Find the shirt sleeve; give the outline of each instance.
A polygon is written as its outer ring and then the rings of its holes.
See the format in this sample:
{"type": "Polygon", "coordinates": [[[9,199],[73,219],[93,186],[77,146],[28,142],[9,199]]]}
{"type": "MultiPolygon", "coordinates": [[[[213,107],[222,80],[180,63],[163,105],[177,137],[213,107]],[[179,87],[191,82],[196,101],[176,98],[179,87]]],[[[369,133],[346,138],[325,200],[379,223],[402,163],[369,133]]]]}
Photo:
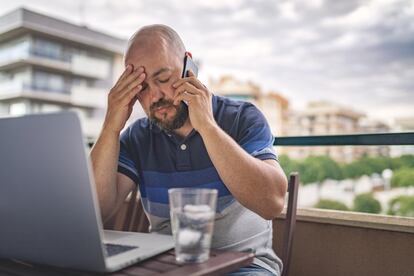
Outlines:
{"type": "Polygon", "coordinates": [[[132,180],[133,180],[136,185],[138,185],[139,181],[139,175],[137,169],[136,163],[133,158],[132,155],[130,136],[130,132],[131,130],[132,129],[128,128],[126,130],[121,133],[120,140],[120,151],[118,163],[118,172],[123,174],[127,176],[132,180]]]}
{"type": "Polygon", "coordinates": [[[239,121],[238,140],[239,145],[247,152],[254,157],[262,160],[271,159],[278,161],[278,157],[275,150],[273,146],[274,138],[267,121],[264,116],[258,108],[252,104],[246,103],[241,110],[239,121]]]}

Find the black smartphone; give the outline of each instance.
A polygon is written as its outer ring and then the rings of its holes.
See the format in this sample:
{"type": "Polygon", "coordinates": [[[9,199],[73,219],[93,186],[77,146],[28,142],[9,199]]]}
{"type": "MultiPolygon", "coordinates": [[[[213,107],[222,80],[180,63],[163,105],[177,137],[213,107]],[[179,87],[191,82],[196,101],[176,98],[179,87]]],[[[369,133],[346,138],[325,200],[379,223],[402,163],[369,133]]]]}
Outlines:
{"type": "Polygon", "coordinates": [[[198,74],[198,68],[196,64],[194,62],[190,56],[191,55],[186,54],[184,60],[184,66],[182,74],[182,78],[190,76],[188,74],[189,69],[190,70],[194,73],[197,78],[198,74]]]}

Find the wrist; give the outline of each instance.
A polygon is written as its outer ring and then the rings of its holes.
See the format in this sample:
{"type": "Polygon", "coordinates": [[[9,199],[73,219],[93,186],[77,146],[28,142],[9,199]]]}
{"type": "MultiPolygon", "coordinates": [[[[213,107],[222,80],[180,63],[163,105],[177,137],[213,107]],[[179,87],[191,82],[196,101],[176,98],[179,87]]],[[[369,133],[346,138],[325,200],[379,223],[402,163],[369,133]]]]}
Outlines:
{"type": "Polygon", "coordinates": [[[211,120],[213,121],[209,121],[205,123],[204,123],[202,128],[198,130],[198,131],[203,138],[206,135],[212,134],[216,132],[221,129],[220,128],[218,124],[217,124],[215,120],[211,120]]]}
{"type": "Polygon", "coordinates": [[[102,129],[101,134],[107,136],[114,136],[119,137],[121,131],[116,128],[112,127],[108,124],[105,124],[104,122],[102,129]]]}

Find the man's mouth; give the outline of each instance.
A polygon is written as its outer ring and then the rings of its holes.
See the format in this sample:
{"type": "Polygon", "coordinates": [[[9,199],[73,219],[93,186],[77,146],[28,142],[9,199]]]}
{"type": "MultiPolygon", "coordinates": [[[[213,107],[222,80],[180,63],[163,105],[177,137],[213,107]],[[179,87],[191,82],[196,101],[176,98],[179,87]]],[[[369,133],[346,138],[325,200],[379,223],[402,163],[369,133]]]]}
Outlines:
{"type": "Polygon", "coordinates": [[[156,108],[155,109],[154,111],[158,113],[162,113],[166,111],[170,108],[172,107],[168,105],[163,105],[165,106],[161,106],[156,108]]]}

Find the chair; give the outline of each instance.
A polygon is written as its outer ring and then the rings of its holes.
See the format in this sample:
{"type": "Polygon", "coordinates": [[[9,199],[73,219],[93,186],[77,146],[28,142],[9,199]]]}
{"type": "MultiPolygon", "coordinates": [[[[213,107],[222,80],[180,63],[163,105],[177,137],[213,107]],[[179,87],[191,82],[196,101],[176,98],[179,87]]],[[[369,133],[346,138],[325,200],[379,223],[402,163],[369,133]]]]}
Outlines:
{"type": "Polygon", "coordinates": [[[136,187],[130,194],[123,206],[120,209],[116,215],[103,225],[105,229],[123,231],[149,233],[149,222],[146,216],[141,203],[140,195],[136,187]]]}
{"type": "Polygon", "coordinates": [[[293,240],[295,232],[296,220],[297,200],[299,185],[299,174],[296,172],[294,172],[289,175],[288,188],[288,198],[286,214],[285,223],[284,233],[282,247],[281,258],[283,262],[283,267],[282,276],[287,276],[289,271],[290,262],[292,251],[293,240]]]}

